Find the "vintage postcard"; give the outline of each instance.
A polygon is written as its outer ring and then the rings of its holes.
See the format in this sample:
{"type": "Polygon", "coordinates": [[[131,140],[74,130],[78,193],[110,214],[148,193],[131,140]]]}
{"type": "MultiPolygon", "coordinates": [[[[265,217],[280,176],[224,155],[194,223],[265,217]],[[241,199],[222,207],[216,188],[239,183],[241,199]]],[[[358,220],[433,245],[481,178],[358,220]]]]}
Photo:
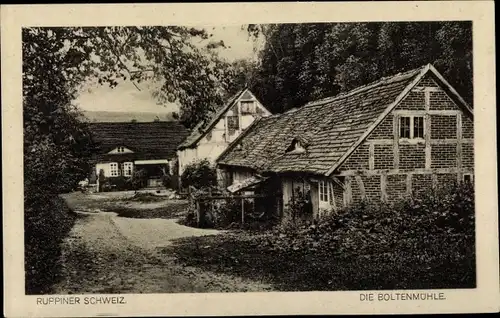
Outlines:
{"type": "Polygon", "coordinates": [[[496,111],[494,5],[491,1],[286,3],[248,3],[13,5],[1,7],[3,216],[5,317],[173,316],[498,312],[500,306],[496,158],[496,111]]]}

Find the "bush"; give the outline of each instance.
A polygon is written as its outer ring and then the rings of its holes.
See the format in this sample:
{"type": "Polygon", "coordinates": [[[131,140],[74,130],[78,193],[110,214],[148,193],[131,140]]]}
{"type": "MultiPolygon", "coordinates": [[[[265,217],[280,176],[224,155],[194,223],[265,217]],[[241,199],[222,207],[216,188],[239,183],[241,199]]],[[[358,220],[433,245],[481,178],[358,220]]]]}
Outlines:
{"type": "Polygon", "coordinates": [[[178,160],[175,160],[172,169],[172,175],[170,175],[170,177],[168,185],[165,185],[165,186],[175,190],[179,190],[180,183],[179,182],[179,167],[178,160]]]}
{"type": "Polygon", "coordinates": [[[25,217],[24,221],[25,237],[25,284],[26,294],[43,294],[51,292],[51,287],[61,278],[60,274],[61,268],[60,260],[61,252],[61,243],[71,229],[76,219],[76,215],[68,208],[63,199],[56,197],[38,201],[36,205],[33,201],[29,204],[25,206],[25,217]]]}
{"type": "Polygon", "coordinates": [[[147,179],[147,174],[145,170],[146,169],[135,169],[132,174],[131,181],[131,186],[133,190],[137,190],[144,187],[146,185],[147,179]]]}
{"type": "Polygon", "coordinates": [[[192,163],[187,165],[181,177],[182,186],[185,187],[193,186],[198,189],[208,187],[216,186],[217,182],[217,177],[216,170],[210,163],[206,158],[197,162],[192,163]]]}
{"type": "Polygon", "coordinates": [[[119,176],[115,177],[107,177],[100,181],[101,189],[101,191],[105,192],[114,190],[117,191],[121,191],[132,190],[134,189],[134,185],[132,181],[132,178],[128,178],[123,176],[119,176]]]}
{"type": "Polygon", "coordinates": [[[132,184],[131,179],[130,177],[118,176],[117,177],[113,177],[109,178],[109,182],[116,187],[117,190],[122,191],[127,190],[131,190],[132,188],[132,184]]]}
{"type": "MultiPolygon", "coordinates": [[[[207,213],[207,222],[206,222],[209,227],[223,229],[235,224],[241,223],[241,201],[234,199],[227,199],[223,201],[214,202],[211,212],[207,213]]],[[[245,202],[246,211],[248,211],[250,204],[249,202],[245,202]]]]}
{"type": "MultiPolygon", "coordinates": [[[[241,220],[241,200],[239,199],[227,198],[229,199],[224,199],[209,201],[199,200],[199,207],[204,216],[200,225],[197,224],[196,219],[196,208],[193,202],[191,203],[186,214],[183,219],[182,224],[187,226],[209,228],[224,229],[237,227],[238,228],[242,227],[241,220]]],[[[246,219],[244,226],[248,226],[252,223],[253,203],[249,200],[245,200],[244,204],[246,219]]],[[[202,189],[192,194],[196,197],[208,194],[202,189]]]]}
{"type": "Polygon", "coordinates": [[[277,253],[299,258],[309,255],[315,259],[315,273],[322,273],[319,280],[331,280],[328,268],[322,268],[322,259],[329,259],[325,263],[350,263],[350,284],[364,287],[371,284],[372,288],[410,288],[416,284],[429,284],[443,288],[449,285],[474,287],[475,281],[475,271],[474,232],[475,224],[474,201],[474,190],[470,184],[459,184],[448,188],[434,189],[392,205],[365,201],[354,205],[339,212],[311,222],[285,221],[273,231],[273,238],[266,243],[277,253]],[[363,267],[367,261],[371,262],[369,274],[363,267]],[[435,272],[430,275],[424,268],[435,268],[435,272]],[[440,275],[448,277],[441,282],[436,277],[440,275]],[[397,285],[391,286],[391,281],[397,285]]]}
{"type": "Polygon", "coordinates": [[[184,243],[179,243],[170,250],[184,265],[199,266],[210,271],[221,272],[251,278],[259,277],[272,284],[276,289],[287,291],[336,290],[427,289],[460,288],[474,288],[476,284],[474,229],[474,190],[470,185],[460,184],[444,189],[431,190],[393,205],[376,202],[364,201],[338,212],[315,221],[300,221],[292,219],[267,232],[228,234],[185,239],[184,243]],[[211,246],[204,249],[199,246],[211,246]]]}
{"type": "Polygon", "coordinates": [[[166,188],[174,189],[174,185],[173,187],[174,181],[174,177],[172,175],[168,174],[161,176],[162,184],[165,188],[166,188]]]}

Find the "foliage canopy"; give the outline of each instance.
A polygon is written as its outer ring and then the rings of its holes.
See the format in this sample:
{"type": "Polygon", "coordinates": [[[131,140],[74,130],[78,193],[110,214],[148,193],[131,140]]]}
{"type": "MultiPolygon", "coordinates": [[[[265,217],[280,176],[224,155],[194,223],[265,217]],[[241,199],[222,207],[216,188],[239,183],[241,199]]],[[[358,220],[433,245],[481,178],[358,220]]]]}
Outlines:
{"type": "Polygon", "coordinates": [[[451,22],[331,23],[279,24],[257,25],[248,25],[248,33],[254,37],[264,37],[265,44],[259,58],[260,63],[249,86],[268,109],[274,113],[301,106],[309,101],[331,96],[374,81],[380,78],[427,64],[432,63],[469,103],[472,104],[472,22],[451,22]]]}

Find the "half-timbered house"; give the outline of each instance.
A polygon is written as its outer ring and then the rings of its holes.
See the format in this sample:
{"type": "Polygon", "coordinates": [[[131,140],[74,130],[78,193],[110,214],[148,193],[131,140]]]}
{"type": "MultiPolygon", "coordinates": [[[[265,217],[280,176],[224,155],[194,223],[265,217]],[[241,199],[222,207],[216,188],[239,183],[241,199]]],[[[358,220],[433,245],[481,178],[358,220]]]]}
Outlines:
{"type": "Polygon", "coordinates": [[[233,141],[257,118],[272,115],[257,99],[249,89],[243,89],[228,99],[226,103],[208,116],[206,120],[200,122],[195,126],[190,134],[178,147],[179,171],[181,175],[186,166],[191,163],[199,160],[206,159],[213,165],[216,159],[229,145],[233,141]]]}
{"type": "Polygon", "coordinates": [[[261,119],[239,136],[217,160],[218,168],[227,174],[226,185],[235,182],[243,183],[244,179],[257,175],[276,185],[276,191],[282,199],[282,207],[299,195],[307,194],[308,201],[312,204],[312,216],[337,209],[364,199],[394,201],[403,196],[424,190],[432,186],[453,181],[473,180],[474,166],[474,146],[473,111],[459,94],[431,64],[420,68],[391,76],[333,97],[311,102],[299,108],[261,119]]]}

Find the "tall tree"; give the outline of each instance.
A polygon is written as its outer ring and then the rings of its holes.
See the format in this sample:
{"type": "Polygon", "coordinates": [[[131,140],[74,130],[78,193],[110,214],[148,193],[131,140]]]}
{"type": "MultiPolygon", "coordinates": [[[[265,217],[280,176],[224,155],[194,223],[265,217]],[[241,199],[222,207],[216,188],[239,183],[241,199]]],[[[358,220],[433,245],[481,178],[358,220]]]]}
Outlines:
{"type": "Polygon", "coordinates": [[[71,81],[82,84],[82,79],[94,79],[100,84],[106,84],[113,88],[123,81],[128,80],[135,84],[148,80],[156,82],[154,95],[160,102],[174,102],[180,105],[181,119],[188,127],[192,127],[208,110],[223,102],[228,86],[228,73],[231,72],[229,63],[218,56],[217,49],[225,46],[222,41],[212,41],[203,48],[198,42],[210,39],[211,35],[203,29],[173,26],[151,27],[85,27],[44,29],[40,28],[31,29],[27,32],[51,32],[48,41],[62,43],[67,55],[71,57],[73,67],[78,67],[78,73],[71,74],[71,81]]]}
{"type": "Polygon", "coordinates": [[[55,235],[62,227],[56,198],[59,193],[73,189],[79,180],[83,179],[89,173],[91,153],[93,146],[86,124],[82,122],[78,111],[72,104],[78,89],[91,78],[101,84],[114,87],[124,80],[134,81],[155,80],[160,83],[157,95],[159,99],[178,102],[181,106],[181,119],[190,127],[211,107],[223,100],[226,79],[223,72],[227,71],[226,63],[213,53],[213,49],[224,44],[216,41],[207,48],[199,48],[194,43],[194,38],[209,39],[204,30],[182,27],[77,27],[73,28],[26,28],[22,30],[23,78],[24,152],[25,264],[27,290],[40,292],[47,287],[56,258],[61,236],[55,235]]]}
{"type": "Polygon", "coordinates": [[[34,174],[26,179],[28,183],[59,187],[68,186],[87,172],[83,162],[88,155],[83,144],[89,142],[84,125],[78,119],[79,114],[71,104],[79,87],[91,78],[114,87],[122,80],[137,82],[144,80],[155,80],[163,82],[156,95],[160,99],[181,103],[181,119],[190,127],[212,106],[222,103],[224,90],[223,75],[223,61],[210,51],[223,44],[217,42],[204,50],[197,47],[194,43],[193,38],[207,39],[209,37],[204,30],[181,27],[78,27],[76,28],[23,28],[23,90],[26,163],[28,167],[25,173],[34,174]],[[40,181],[49,176],[54,184],[40,181]],[[45,156],[55,156],[49,160],[45,156]]]}
{"type": "Polygon", "coordinates": [[[263,102],[274,112],[280,112],[303,105],[307,101],[334,95],[368,83],[382,77],[429,63],[433,63],[460,92],[467,101],[472,102],[472,47],[471,22],[393,22],[389,23],[342,23],[263,25],[248,25],[249,35],[265,37],[265,45],[260,54],[260,70],[257,74],[252,88],[263,102]]]}

